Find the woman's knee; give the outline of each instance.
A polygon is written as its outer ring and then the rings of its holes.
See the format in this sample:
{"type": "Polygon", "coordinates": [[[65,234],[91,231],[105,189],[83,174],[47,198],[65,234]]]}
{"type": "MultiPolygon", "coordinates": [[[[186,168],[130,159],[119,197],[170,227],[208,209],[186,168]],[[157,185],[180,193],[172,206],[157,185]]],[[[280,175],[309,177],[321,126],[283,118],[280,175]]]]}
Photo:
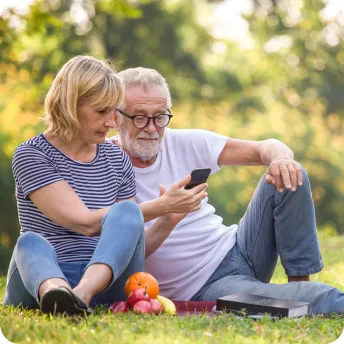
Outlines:
{"type": "MultiPolygon", "coordinates": [[[[114,204],[105,216],[103,220],[103,226],[106,219],[113,216],[117,218],[116,224],[122,223],[121,225],[134,230],[137,230],[140,236],[144,229],[144,220],[142,212],[139,206],[135,202],[126,200],[127,201],[122,201],[114,204]]],[[[112,228],[114,227],[110,226],[112,228]]]]}
{"type": "Polygon", "coordinates": [[[124,212],[133,214],[135,216],[142,216],[142,212],[138,204],[134,202],[129,200],[124,200],[126,201],[122,201],[115,204],[115,208],[116,207],[122,211],[124,212]]]}
{"type": "Polygon", "coordinates": [[[39,234],[32,232],[26,232],[21,234],[18,239],[15,247],[14,254],[17,262],[20,257],[25,257],[21,255],[26,252],[32,252],[32,254],[45,254],[52,255],[56,258],[56,253],[51,243],[45,238],[39,234]]]}
{"type": "Polygon", "coordinates": [[[44,241],[44,238],[40,235],[34,232],[25,232],[18,237],[16,246],[17,250],[20,249],[30,246],[38,242],[42,241],[42,238],[44,241]]]}
{"type": "Polygon", "coordinates": [[[120,213],[124,213],[127,214],[127,225],[132,228],[135,228],[139,233],[140,234],[143,232],[144,228],[144,220],[142,212],[138,204],[132,201],[123,201],[116,204],[119,208],[120,213]]]}

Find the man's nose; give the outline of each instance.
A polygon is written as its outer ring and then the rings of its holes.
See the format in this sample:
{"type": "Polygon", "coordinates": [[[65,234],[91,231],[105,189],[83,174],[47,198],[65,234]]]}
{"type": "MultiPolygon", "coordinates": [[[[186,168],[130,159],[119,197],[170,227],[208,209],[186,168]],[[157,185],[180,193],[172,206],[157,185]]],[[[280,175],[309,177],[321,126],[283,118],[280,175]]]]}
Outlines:
{"type": "Polygon", "coordinates": [[[154,123],[153,118],[151,118],[148,125],[145,127],[145,131],[151,134],[154,134],[157,130],[157,129],[154,123]]]}

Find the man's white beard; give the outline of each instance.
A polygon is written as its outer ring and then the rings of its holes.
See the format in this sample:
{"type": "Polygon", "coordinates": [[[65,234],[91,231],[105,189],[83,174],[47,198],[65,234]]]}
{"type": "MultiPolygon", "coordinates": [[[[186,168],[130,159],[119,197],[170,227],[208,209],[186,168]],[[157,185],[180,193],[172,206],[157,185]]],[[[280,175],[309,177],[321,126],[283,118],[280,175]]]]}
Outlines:
{"type": "Polygon", "coordinates": [[[161,143],[161,138],[158,132],[155,132],[152,136],[145,132],[141,132],[135,139],[130,139],[128,136],[127,130],[124,124],[120,124],[120,139],[122,148],[133,158],[140,158],[143,162],[151,159],[157,155],[160,149],[161,143]],[[158,139],[153,141],[143,140],[139,140],[139,138],[154,139],[158,139]]]}

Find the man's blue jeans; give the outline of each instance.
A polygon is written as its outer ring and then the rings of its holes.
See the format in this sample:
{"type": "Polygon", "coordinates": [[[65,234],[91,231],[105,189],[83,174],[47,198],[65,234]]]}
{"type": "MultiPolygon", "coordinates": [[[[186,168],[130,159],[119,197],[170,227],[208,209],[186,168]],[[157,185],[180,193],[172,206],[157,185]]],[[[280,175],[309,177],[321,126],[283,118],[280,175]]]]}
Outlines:
{"type": "Polygon", "coordinates": [[[237,242],[202,288],[193,296],[192,300],[214,300],[220,297],[234,293],[243,292],[284,299],[297,300],[309,302],[312,314],[328,314],[333,312],[340,313],[344,312],[344,293],[337,289],[325,284],[314,282],[292,282],[284,284],[270,284],[269,282],[273,274],[279,255],[287,276],[301,276],[316,273],[322,270],[323,266],[319,247],[312,196],[308,176],[303,169],[303,184],[295,193],[285,189],[283,193],[278,193],[276,187],[265,183],[265,176],[261,179],[245,214],[238,224],[237,242]]]}
{"type": "Polygon", "coordinates": [[[23,306],[32,309],[39,307],[38,291],[42,282],[50,278],[60,278],[66,280],[74,288],[80,281],[87,267],[96,263],[103,263],[111,267],[113,274],[113,280],[108,288],[94,297],[89,305],[103,304],[108,305],[116,301],[125,300],[124,285],[129,276],[138,271],[144,271],[144,223],[142,213],[138,205],[130,201],[123,201],[112,206],[103,219],[101,235],[93,256],[89,262],[59,262],[53,247],[44,237],[33,232],[26,232],[19,237],[13,254],[8,273],[7,284],[4,302],[5,305],[23,306]]]}

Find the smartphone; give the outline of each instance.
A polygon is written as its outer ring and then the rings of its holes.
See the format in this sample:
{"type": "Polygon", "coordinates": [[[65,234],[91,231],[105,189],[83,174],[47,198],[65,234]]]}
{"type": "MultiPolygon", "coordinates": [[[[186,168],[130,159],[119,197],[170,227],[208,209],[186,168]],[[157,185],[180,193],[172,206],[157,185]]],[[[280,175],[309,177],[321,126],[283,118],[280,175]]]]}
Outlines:
{"type": "Polygon", "coordinates": [[[191,172],[191,180],[185,187],[185,189],[190,189],[198,185],[206,182],[209,175],[210,175],[211,170],[210,168],[206,168],[204,169],[196,169],[191,172]]]}

